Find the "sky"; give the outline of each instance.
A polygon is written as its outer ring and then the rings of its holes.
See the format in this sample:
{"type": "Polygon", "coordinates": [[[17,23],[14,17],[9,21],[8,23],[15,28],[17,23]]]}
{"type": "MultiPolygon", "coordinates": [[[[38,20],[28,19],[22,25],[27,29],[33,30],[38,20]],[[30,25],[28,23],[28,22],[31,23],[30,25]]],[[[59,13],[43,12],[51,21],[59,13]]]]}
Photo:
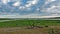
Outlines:
{"type": "Polygon", "coordinates": [[[59,5],[60,1],[60,0],[0,0],[0,18],[45,18],[56,17],[60,17],[60,3],[59,5]]]}

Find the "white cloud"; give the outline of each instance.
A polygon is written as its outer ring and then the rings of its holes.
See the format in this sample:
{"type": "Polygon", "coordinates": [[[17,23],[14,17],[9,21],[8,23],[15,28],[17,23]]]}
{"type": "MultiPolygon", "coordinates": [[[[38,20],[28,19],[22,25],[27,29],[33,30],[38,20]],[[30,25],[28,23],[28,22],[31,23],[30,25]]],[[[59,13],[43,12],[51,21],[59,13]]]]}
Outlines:
{"type": "Polygon", "coordinates": [[[49,0],[52,1],[57,1],[55,0],[49,0]]]}
{"type": "Polygon", "coordinates": [[[18,1],[14,3],[13,6],[16,6],[14,7],[19,6],[20,6],[21,3],[18,1]]]}
{"type": "Polygon", "coordinates": [[[23,6],[20,6],[19,9],[28,9],[32,6],[36,4],[37,4],[38,0],[34,0],[26,2],[27,4],[23,6]]]}
{"type": "Polygon", "coordinates": [[[30,14],[28,15],[0,15],[0,18],[51,18],[56,17],[60,17],[60,16],[53,15],[49,16],[41,16],[38,14],[30,14]]]}
{"type": "Polygon", "coordinates": [[[31,7],[33,5],[31,4],[26,4],[25,7],[31,7]]]}
{"type": "Polygon", "coordinates": [[[43,8],[43,10],[41,10],[45,13],[49,14],[49,16],[60,16],[60,4],[58,3],[57,2],[55,6],[55,4],[51,5],[49,5],[51,6],[47,8],[43,8]]]}
{"type": "Polygon", "coordinates": [[[51,7],[46,9],[45,11],[47,12],[54,13],[60,13],[60,6],[51,6],[51,7]]]}
{"type": "Polygon", "coordinates": [[[21,6],[18,8],[22,10],[26,8],[27,7],[21,6]]]}
{"type": "Polygon", "coordinates": [[[47,4],[55,1],[57,0],[46,0],[46,3],[44,4],[47,4]]]}
{"type": "Polygon", "coordinates": [[[29,3],[24,6],[28,7],[32,7],[30,6],[34,5],[38,3],[38,0],[34,0],[26,2],[29,3]]]}
{"type": "Polygon", "coordinates": [[[33,4],[35,4],[39,1],[37,0],[33,0],[32,3],[33,4]]]}
{"type": "Polygon", "coordinates": [[[8,0],[2,0],[2,3],[7,4],[8,2],[8,0]]]}
{"type": "MultiPolygon", "coordinates": [[[[45,8],[46,7],[41,8],[37,8],[35,14],[34,13],[32,14],[22,15],[15,13],[17,14],[13,14],[9,13],[11,14],[5,12],[1,12],[0,14],[7,14],[5,15],[0,15],[0,18],[45,18],[56,17],[60,17],[60,4],[58,3],[53,3],[49,5],[51,7],[45,8]],[[39,13],[39,10],[43,11],[44,13],[41,12],[41,14],[37,14],[39,13]],[[42,16],[43,14],[44,16],[42,16]],[[45,15],[44,14],[45,12],[45,15]],[[46,17],[46,15],[47,15],[47,16],[46,17]]],[[[15,1],[15,3],[11,4],[15,7],[19,6],[19,9],[23,10],[24,8],[24,10],[27,9],[29,9],[27,11],[32,9],[30,7],[37,4],[39,0],[31,0],[33,1],[28,1],[26,5],[22,6],[19,5],[22,4],[20,1],[15,1]]],[[[47,2],[48,4],[55,1],[57,0],[48,0],[47,2]]],[[[9,0],[10,1],[4,0],[3,2],[3,0],[1,1],[5,4],[8,4],[6,3],[11,1],[9,0]]],[[[15,11],[13,10],[12,8],[11,12],[15,11]]],[[[42,6],[48,5],[46,4],[42,6]]],[[[3,11],[5,11],[4,9],[3,11]]],[[[11,8],[11,7],[10,6],[10,8],[11,8]]],[[[14,7],[14,9],[15,9],[15,8],[14,7]]]]}

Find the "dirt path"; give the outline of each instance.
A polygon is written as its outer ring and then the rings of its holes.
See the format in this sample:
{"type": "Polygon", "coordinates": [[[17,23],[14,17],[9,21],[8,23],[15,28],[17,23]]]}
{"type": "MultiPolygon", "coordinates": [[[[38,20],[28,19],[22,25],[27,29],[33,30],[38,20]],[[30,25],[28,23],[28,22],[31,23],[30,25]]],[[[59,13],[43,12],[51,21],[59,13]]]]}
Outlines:
{"type": "Polygon", "coordinates": [[[50,28],[54,28],[59,30],[60,32],[59,28],[60,30],[60,26],[50,26],[50,27],[39,28],[29,29],[25,28],[27,27],[20,27],[8,28],[0,28],[0,34],[50,34],[48,33],[50,28]]]}

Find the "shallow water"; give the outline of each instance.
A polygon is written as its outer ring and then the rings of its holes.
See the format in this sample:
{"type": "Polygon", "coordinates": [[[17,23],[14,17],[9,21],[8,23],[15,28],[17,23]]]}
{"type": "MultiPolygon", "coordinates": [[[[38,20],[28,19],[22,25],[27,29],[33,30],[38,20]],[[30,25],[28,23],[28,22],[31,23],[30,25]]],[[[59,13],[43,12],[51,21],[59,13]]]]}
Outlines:
{"type": "Polygon", "coordinates": [[[9,20],[0,20],[0,22],[11,21],[9,20]]]}

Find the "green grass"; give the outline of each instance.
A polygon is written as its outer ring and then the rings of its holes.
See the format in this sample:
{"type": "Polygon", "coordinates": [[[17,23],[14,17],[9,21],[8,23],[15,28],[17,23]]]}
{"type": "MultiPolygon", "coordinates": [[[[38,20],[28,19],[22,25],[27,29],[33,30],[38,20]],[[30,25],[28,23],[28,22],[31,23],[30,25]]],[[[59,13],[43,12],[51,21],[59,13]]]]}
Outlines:
{"type": "Polygon", "coordinates": [[[60,26],[60,20],[14,20],[12,21],[0,22],[0,27],[15,27],[28,26],[32,26],[33,22],[35,26],[47,26],[45,25],[52,26],[60,26]]]}

